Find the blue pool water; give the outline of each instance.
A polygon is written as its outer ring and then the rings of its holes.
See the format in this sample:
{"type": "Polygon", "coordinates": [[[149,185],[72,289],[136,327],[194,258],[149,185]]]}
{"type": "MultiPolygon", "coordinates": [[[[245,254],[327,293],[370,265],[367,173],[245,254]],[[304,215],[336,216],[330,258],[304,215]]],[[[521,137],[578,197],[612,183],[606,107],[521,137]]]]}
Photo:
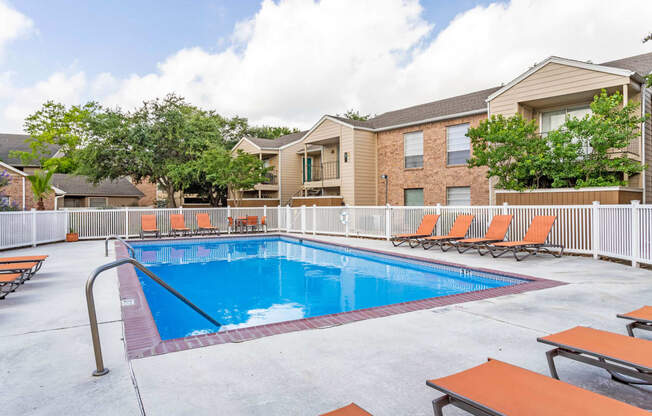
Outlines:
{"type": "Polygon", "coordinates": [[[157,243],[135,243],[135,258],[223,325],[216,327],[150,279],[139,273],[140,282],[162,339],[171,339],[196,334],[297,319],[486,289],[523,283],[522,280],[481,272],[473,272],[453,267],[409,260],[330,245],[279,237],[168,241],[157,243]]]}

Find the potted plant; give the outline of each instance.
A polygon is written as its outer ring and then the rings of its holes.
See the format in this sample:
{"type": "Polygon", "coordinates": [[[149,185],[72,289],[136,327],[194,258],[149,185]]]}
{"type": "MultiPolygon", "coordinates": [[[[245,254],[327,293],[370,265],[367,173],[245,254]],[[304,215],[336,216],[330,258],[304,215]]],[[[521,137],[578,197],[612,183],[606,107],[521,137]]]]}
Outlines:
{"type": "Polygon", "coordinates": [[[69,242],[75,242],[79,240],[79,237],[77,232],[72,228],[70,228],[68,233],[66,235],[66,241],[69,242]]]}

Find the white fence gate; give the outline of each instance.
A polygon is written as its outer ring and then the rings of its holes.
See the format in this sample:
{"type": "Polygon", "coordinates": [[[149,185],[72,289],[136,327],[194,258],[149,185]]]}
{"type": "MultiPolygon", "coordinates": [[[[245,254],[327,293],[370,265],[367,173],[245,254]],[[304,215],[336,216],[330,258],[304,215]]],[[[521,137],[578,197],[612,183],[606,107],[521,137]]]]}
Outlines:
{"type": "Polygon", "coordinates": [[[148,208],[90,209],[55,211],[0,212],[0,249],[32,245],[64,240],[68,228],[77,231],[81,239],[95,239],[114,234],[126,237],[139,236],[141,214],[154,214],[162,234],[169,234],[170,214],[183,213],[188,228],[196,228],[196,213],[207,213],[214,225],[227,232],[227,217],[265,216],[269,231],[379,238],[389,239],[394,234],[414,232],[425,214],[440,214],[436,235],[446,234],[459,214],[471,214],[475,216],[468,237],[480,237],[484,235],[494,215],[513,214],[513,220],[507,236],[508,241],[522,239],[534,215],[556,215],[557,220],[549,238],[550,243],[563,244],[568,252],[612,257],[632,261],[633,266],[639,263],[652,264],[652,205],[641,205],[635,202],[629,205],[581,205],[559,206],[425,206],[421,207],[365,206],[321,207],[199,208],[152,209],[148,208]]]}

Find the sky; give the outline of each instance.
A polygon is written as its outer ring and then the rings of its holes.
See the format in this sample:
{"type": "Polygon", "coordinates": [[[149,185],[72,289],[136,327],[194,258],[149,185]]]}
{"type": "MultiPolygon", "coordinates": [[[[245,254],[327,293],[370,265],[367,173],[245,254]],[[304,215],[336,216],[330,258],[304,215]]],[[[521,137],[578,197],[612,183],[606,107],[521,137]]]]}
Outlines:
{"type": "Polygon", "coordinates": [[[379,0],[236,0],[152,1],[0,0],[0,133],[21,133],[24,118],[49,99],[69,105],[95,100],[106,106],[132,109],[144,101],[173,92],[185,97],[191,103],[227,116],[238,115],[249,118],[251,123],[309,128],[324,114],[342,113],[353,107],[363,113],[379,113],[504,84],[552,54],[596,63],[652,51],[652,42],[644,44],[640,40],[651,30],[652,0],[513,0],[509,1],[379,0]]]}

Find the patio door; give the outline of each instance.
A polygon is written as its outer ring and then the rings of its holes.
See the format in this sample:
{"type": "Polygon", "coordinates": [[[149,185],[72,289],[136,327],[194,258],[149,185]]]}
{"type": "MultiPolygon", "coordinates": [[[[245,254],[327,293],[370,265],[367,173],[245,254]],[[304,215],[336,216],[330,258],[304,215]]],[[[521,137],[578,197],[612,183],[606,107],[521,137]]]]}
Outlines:
{"type": "Polygon", "coordinates": [[[304,182],[308,182],[312,180],[312,157],[307,157],[309,158],[302,157],[302,167],[304,182]]]}

